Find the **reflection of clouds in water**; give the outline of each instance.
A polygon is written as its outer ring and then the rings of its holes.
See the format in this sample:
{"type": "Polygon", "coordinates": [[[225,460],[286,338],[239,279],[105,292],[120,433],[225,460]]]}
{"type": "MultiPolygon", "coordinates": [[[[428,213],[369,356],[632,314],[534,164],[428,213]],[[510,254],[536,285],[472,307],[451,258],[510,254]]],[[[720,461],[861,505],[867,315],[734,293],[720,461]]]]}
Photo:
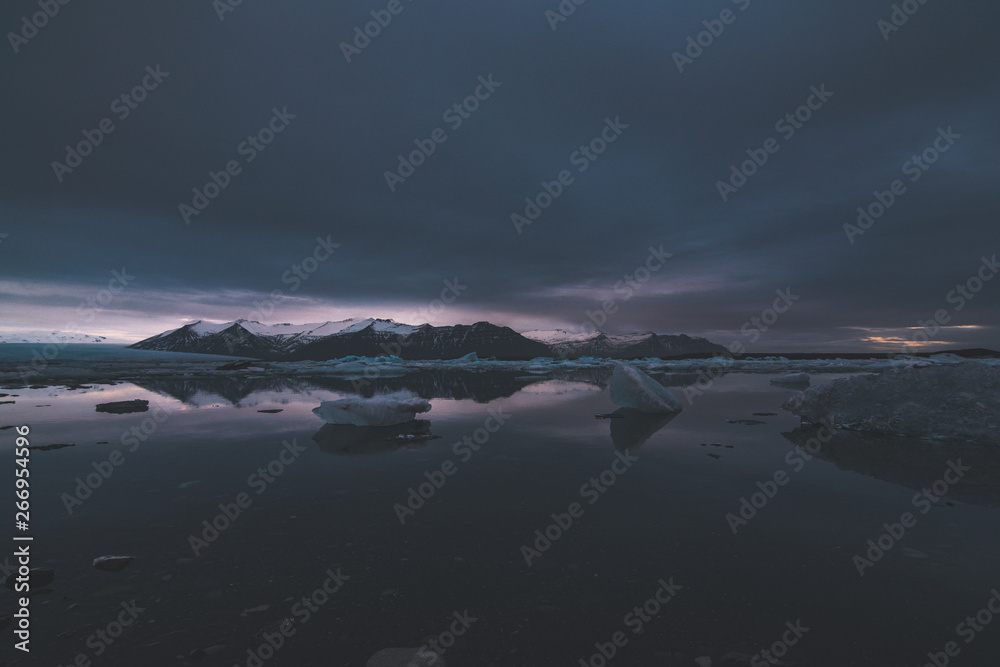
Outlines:
{"type": "Polygon", "coordinates": [[[541,395],[548,394],[555,394],[559,395],[569,393],[583,392],[588,393],[600,393],[601,387],[589,383],[558,380],[547,380],[545,381],[526,384],[520,393],[541,395]]]}

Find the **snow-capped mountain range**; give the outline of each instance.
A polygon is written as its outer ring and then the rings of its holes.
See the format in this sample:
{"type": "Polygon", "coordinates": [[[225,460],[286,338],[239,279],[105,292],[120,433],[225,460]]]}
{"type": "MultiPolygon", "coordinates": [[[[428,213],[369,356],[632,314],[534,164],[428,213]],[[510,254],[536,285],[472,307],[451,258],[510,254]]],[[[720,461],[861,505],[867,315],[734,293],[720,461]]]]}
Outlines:
{"type": "Polygon", "coordinates": [[[657,334],[652,332],[640,332],[616,335],[611,335],[598,331],[590,333],[572,333],[557,329],[546,331],[529,331],[522,334],[526,338],[540,342],[548,346],[556,356],[574,358],[583,356],[613,358],[634,358],[678,356],[692,354],[716,354],[727,351],[723,346],[712,343],[706,339],[688,336],[684,334],[674,335],[657,334]]]}
{"type": "Polygon", "coordinates": [[[533,331],[522,334],[511,329],[486,322],[452,326],[412,325],[377,318],[353,319],[300,325],[288,324],[267,325],[242,319],[226,323],[194,322],[149,338],[129,346],[134,349],[186,352],[247,357],[270,360],[323,360],[354,356],[370,357],[392,355],[414,360],[458,358],[474,352],[481,358],[513,359],[518,360],[539,357],[567,357],[591,356],[613,358],[665,357],[692,354],[718,354],[726,349],[704,339],[680,335],[663,335],[650,332],[610,336],[598,331],[590,334],[574,334],[562,331],[533,331]]]}

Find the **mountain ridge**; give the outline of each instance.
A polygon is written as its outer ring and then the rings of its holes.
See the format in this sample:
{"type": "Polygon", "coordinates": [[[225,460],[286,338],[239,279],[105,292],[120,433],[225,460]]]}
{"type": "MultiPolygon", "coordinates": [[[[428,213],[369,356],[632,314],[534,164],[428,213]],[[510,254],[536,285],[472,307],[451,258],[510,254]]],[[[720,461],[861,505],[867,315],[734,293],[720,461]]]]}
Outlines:
{"type": "Polygon", "coordinates": [[[703,338],[647,332],[613,335],[600,332],[572,334],[559,330],[519,333],[510,328],[483,321],[469,325],[433,326],[429,324],[411,325],[380,318],[351,319],[296,325],[287,323],[268,325],[243,319],[225,323],[214,323],[200,320],[161,333],[128,346],[133,349],[169,351],[248,357],[277,361],[313,360],[317,361],[354,356],[374,357],[390,355],[412,360],[454,359],[474,353],[479,357],[516,360],[544,357],[574,358],[588,356],[621,359],[678,355],[696,353],[723,353],[726,349],[703,338]]]}

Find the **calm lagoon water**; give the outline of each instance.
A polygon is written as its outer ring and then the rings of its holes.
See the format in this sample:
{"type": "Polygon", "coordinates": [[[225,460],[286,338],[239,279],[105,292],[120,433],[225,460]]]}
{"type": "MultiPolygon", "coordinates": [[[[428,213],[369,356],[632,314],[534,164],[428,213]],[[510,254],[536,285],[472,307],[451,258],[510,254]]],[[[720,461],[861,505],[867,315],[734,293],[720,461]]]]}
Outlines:
{"type": "MultiPolygon", "coordinates": [[[[32,445],[75,444],[67,448],[31,452],[33,566],[55,569],[55,581],[32,597],[33,651],[27,658],[4,642],[0,659],[16,665],[70,665],[82,655],[94,665],[362,665],[380,649],[451,641],[450,630],[462,630],[443,655],[450,666],[604,665],[595,645],[619,641],[609,666],[694,665],[698,656],[754,655],[789,636],[786,623],[808,628],[783,657],[790,664],[821,667],[923,665],[952,640],[961,648],[952,665],[992,666],[1000,652],[1000,619],[970,637],[956,633],[959,623],[983,609],[999,584],[998,458],[991,452],[885,441],[835,441],[810,461],[794,452],[789,436],[800,420],[779,408],[792,391],[770,385],[765,375],[733,374],[723,377],[675,418],[595,419],[594,414],[615,411],[605,387],[578,382],[540,381],[515,392],[454,392],[466,399],[436,398],[417,431],[440,437],[432,440],[391,439],[397,433],[325,428],[311,408],[342,395],[315,384],[218,395],[193,383],[93,385],[89,388],[6,389],[17,403],[0,406],[0,425],[29,424],[32,445]],[[943,500],[921,513],[914,490],[941,478],[956,455],[975,467],[943,500]],[[861,577],[854,559],[907,511],[917,522],[861,577]],[[788,479],[744,526],[726,519],[780,470],[788,479]],[[117,449],[124,459],[90,496],[67,507],[78,485],[117,449]],[[137,398],[151,401],[148,413],[116,415],[94,412],[97,403],[137,398]],[[444,483],[401,523],[400,508],[429,475],[444,483]],[[205,526],[242,493],[251,501],[222,531],[204,534],[205,526]],[[580,505],[572,524],[547,545],[535,539],[575,502],[580,505]],[[96,633],[109,627],[134,600],[136,619],[108,646],[96,633]],[[101,555],[133,555],[136,561],[120,572],[97,571],[90,562],[101,555]],[[248,655],[282,627],[291,635],[261,663],[248,655]],[[145,421],[152,434],[123,446],[122,436],[145,421]],[[662,582],[674,585],[669,603],[651,603],[662,582]],[[341,576],[337,592],[319,594],[330,571],[341,576]],[[527,563],[524,547],[540,548],[527,563]],[[476,452],[462,438],[484,442],[476,452]],[[750,418],[763,424],[727,423],[750,418]]],[[[14,432],[0,430],[0,448],[12,469],[14,432]]],[[[0,616],[14,611],[14,595],[5,594],[0,616]]]]}

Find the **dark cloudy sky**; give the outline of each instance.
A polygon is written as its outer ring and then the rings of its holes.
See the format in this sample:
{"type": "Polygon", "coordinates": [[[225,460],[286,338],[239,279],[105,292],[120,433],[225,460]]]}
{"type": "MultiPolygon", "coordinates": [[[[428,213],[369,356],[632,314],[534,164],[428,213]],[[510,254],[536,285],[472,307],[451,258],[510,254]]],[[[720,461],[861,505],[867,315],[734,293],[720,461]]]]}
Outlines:
{"type": "Polygon", "coordinates": [[[951,297],[998,250],[1000,62],[1000,7],[994,2],[930,0],[886,39],[877,22],[892,15],[890,2],[726,0],[652,2],[589,0],[553,30],[544,12],[558,8],[557,0],[401,0],[402,11],[348,64],[340,47],[388,1],[245,0],[221,20],[211,1],[70,2],[27,40],[11,36],[39,6],[30,0],[7,0],[0,11],[0,91],[0,168],[0,329],[77,329],[135,340],[195,318],[301,322],[371,316],[446,324],[488,320],[520,329],[577,328],[606,301],[615,300],[604,327],[609,333],[642,329],[707,335],[721,343],[746,339],[740,327],[773,305],[776,290],[789,288],[798,299],[749,350],[862,349],[914,335],[914,326],[944,309],[950,324],[933,338],[962,346],[998,346],[1000,280],[985,283],[972,299],[951,297]],[[187,225],[177,207],[235,158],[242,172],[187,225]],[[564,169],[575,179],[541,216],[518,234],[510,218],[564,169]],[[406,181],[390,191],[383,174],[439,127],[448,137],[406,181]],[[771,137],[781,148],[725,202],[716,184],[771,137]],[[844,228],[897,178],[907,187],[885,214],[851,244],[844,228]],[[60,182],[52,165],[106,117],[116,128],[60,182]],[[736,19],[679,73],[674,55],[725,9],[736,19]],[[442,115],[490,75],[501,85],[456,129],[442,115]],[[269,123],[276,107],[296,116],[251,163],[238,146],[269,123]],[[582,174],[571,154],[600,135],[608,117],[628,126],[582,174]],[[790,138],[774,124],[808,100],[812,86],[834,93],[790,138]],[[295,291],[285,272],[315,251],[317,236],[341,244],[295,291]],[[915,183],[903,164],[935,143],[940,128],[959,135],[915,183]],[[168,74],[124,120],[117,99],[157,66],[168,74]],[[672,256],[632,293],[614,287],[660,247],[672,256]],[[105,308],[77,311],[123,268],[134,278],[105,308]],[[467,289],[445,310],[429,305],[455,277],[467,289]],[[275,289],[287,295],[264,318],[255,304],[275,289]]]}

